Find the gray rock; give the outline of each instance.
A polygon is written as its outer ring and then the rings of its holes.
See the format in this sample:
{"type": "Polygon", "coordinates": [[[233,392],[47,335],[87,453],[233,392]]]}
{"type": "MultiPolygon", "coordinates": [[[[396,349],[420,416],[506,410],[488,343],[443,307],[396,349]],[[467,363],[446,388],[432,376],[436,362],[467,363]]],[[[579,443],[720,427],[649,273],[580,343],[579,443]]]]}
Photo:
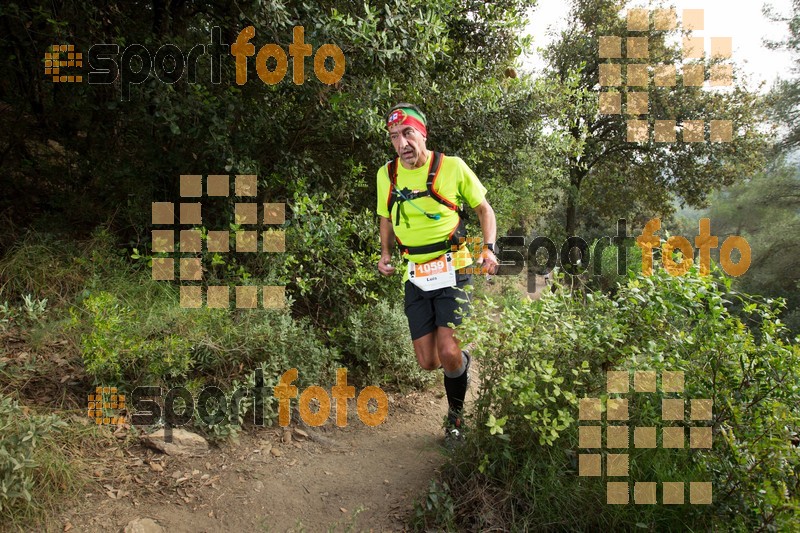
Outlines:
{"type": "Polygon", "coordinates": [[[142,441],[145,445],[159,450],[169,455],[178,456],[198,456],[205,455],[208,451],[208,442],[201,436],[190,432],[181,428],[173,428],[171,431],[171,437],[170,442],[165,442],[165,430],[161,429],[142,437],[142,441]]]}
{"type": "Polygon", "coordinates": [[[129,522],[123,529],[123,533],[165,533],[166,530],[156,522],[149,518],[138,518],[129,522]]]}

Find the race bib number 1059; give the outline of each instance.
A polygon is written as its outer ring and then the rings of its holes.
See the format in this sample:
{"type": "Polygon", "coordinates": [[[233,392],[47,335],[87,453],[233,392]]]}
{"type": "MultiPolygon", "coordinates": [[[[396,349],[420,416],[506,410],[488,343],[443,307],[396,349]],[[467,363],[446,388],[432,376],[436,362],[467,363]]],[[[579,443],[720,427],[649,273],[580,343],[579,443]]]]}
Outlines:
{"type": "Polygon", "coordinates": [[[409,280],[414,284],[423,290],[428,291],[455,286],[456,284],[456,274],[453,265],[452,253],[448,253],[428,262],[419,264],[409,261],[408,266],[409,280]]]}

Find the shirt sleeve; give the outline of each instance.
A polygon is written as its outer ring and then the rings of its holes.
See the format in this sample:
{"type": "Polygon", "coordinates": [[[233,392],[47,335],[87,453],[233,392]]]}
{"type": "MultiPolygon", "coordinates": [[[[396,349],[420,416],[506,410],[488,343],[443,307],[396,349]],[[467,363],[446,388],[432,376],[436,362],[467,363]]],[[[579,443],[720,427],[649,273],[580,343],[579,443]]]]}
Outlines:
{"type": "Polygon", "coordinates": [[[388,171],[385,164],[377,172],[376,182],[377,198],[376,211],[378,215],[386,218],[390,218],[390,215],[387,204],[389,191],[389,186],[388,171]]]}
{"type": "Polygon", "coordinates": [[[472,208],[477,207],[480,203],[484,201],[487,190],[482,184],[476,175],[462,159],[456,157],[459,169],[459,184],[458,195],[472,208]]]}

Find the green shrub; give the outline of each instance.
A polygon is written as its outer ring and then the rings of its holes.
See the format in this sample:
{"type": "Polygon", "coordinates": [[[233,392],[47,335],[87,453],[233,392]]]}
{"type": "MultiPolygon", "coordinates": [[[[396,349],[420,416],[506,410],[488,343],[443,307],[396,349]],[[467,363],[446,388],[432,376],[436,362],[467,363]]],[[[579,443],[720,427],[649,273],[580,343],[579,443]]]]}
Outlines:
{"type": "Polygon", "coordinates": [[[82,310],[74,312],[73,326],[82,331],[81,348],[88,373],[106,384],[110,381],[118,383],[140,384],[147,379],[174,383],[176,378],[185,377],[191,372],[230,374],[265,361],[271,371],[281,373],[290,367],[297,367],[304,382],[317,382],[336,355],[320,342],[307,320],[293,318],[286,312],[256,310],[243,312],[225,309],[181,309],[175,293],[169,290],[151,304],[130,302],[131,298],[126,298],[103,291],[89,295],[82,303],[82,310]]]}
{"type": "Polygon", "coordinates": [[[260,315],[246,315],[237,325],[243,329],[238,340],[241,345],[246,347],[246,354],[241,360],[252,369],[261,364],[266,380],[270,375],[276,379],[290,368],[298,368],[298,383],[304,386],[314,384],[323,385],[334,376],[332,366],[339,358],[337,351],[325,346],[308,319],[294,318],[287,313],[270,312],[260,315]]]}
{"type": "Polygon", "coordinates": [[[410,387],[422,388],[433,383],[437,374],[420,369],[418,365],[412,343],[409,338],[407,319],[401,306],[382,301],[375,305],[367,305],[357,308],[347,316],[342,325],[332,332],[332,336],[340,350],[348,367],[354,369],[354,378],[366,384],[390,385],[403,389],[410,387]]]}
{"type": "MultiPolygon", "coordinates": [[[[207,309],[181,309],[175,293],[168,287],[158,298],[137,300],[129,294],[151,289],[128,289],[128,298],[102,291],[90,294],[83,300],[81,310],[73,310],[73,327],[80,332],[80,346],[87,373],[100,385],[117,385],[128,394],[137,386],[185,386],[196,398],[204,387],[213,385],[230,394],[243,382],[254,387],[254,369],[260,368],[268,391],[277,384],[281,375],[291,368],[298,368],[297,386],[320,385],[324,387],[333,382],[333,367],[339,352],[325,346],[307,319],[295,319],[286,311],[207,309]]],[[[252,414],[252,402],[243,402],[238,416],[210,425],[195,415],[192,424],[215,441],[235,436],[239,425],[252,414]]],[[[276,417],[272,393],[265,395],[264,411],[267,423],[276,417]]]]}
{"type": "Polygon", "coordinates": [[[611,291],[616,289],[617,285],[626,281],[628,272],[642,272],[642,251],[640,247],[634,245],[627,248],[626,257],[626,262],[627,272],[621,272],[619,268],[618,257],[618,249],[614,246],[608,246],[607,241],[602,249],[600,261],[600,272],[596,273],[595,264],[596,259],[594,255],[602,238],[592,243],[592,258],[588,273],[589,279],[589,286],[604,291],[611,291]]]}
{"type": "Polygon", "coordinates": [[[37,463],[37,447],[40,451],[42,442],[50,433],[65,427],[65,423],[54,416],[41,416],[29,414],[14,401],[6,396],[0,396],[0,517],[7,519],[26,512],[37,503],[33,497],[36,470],[49,466],[37,463]]]}
{"type": "Polygon", "coordinates": [[[0,304],[0,332],[5,332],[15,320],[17,315],[17,310],[6,301],[0,304]]]}
{"type": "Polygon", "coordinates": [[[376,266],[379,256],[378,226],[373,213],[367,210],[350,211],[349,205],[338,203],[324,194],[311,196],[296,194],[292,205],[294,217],[291,226],[287,229],[285,261],[280,277],[286,280],[289,290],[296,300],[294,312],[312,318],[315,323],[330,327],[338,325],[342,317],[352,309],[365,304],[374,304],[396,291],[397,278],[386,280],[379,275],[376,266]]]}
{"type": "Polygon", "coordinates": [[[414,514],[412,518],[412,522],[416,530],[430,530],[431,527],[436,527],[437,530],[444,530],[451,531],[455,529],[454,520],[454,513],[455,505],[448,484],[444,483],[440,485],[434,480],[432,480],[423,500],[414,502],[414,514]]]}
{"type": "Polygon", "coordinates": [[[466,445],[459,449],[444,477],[459,501],[455,513],[459,528],[602,530],[645,528],[655,530],[761,529],[790,530],[796,524],[800,493],[800,454],[791,442],[791,434],[800,427],[800,347],[781,341],[783,330],[773,302],[757,303],[730,290],[730,281],[716,273],[703,277],[693,267],[685,276],[673,277],[658,268],[650,278],[637,273],[611,297],[596,293],[570,295],[564,291],[545,292],[539,301],[523,301],[506,309],[497,323],[479,315],[465,323],[460,335],[476,342],[475,357],[481,361],[481,381],[466,445]],[[679,370],[685,372],[685,391],[679,395],[663,393],[629,393],[629,427],[661,426],[661,401],[664,396],[713,400],[713,419],[709,422],[685,422],[689,426],[712,426],[712,449],[630,449],[629,481],[712,481],[714,497],[712,505],[606,505],[605,482],[621,479],[578,477],[578,454],[588,452],[578,448],[577,400],[582,397],[607,397],[605,371],[610,370],[679,370]],[[735,298],[745,300],[744,311],[760,325],[756,334],[728,310],[735,298]]]}
{"type": "Polygon", "coordinates": [[[111,280],[125,275],[131,270],[125,260],[124,251],[118,248],[115,237],[103,227],[98,227],[87,240],[77,242],[63,240],[55,235],[30,231],[18,240],[0,260],[0,295],[5,300],[22,303],[25,294],[35,294],[53,304],[71,303],[74,297],[98,279],[111,280]]]}
{"type": "Polygon", "coordinates": [[[191,369],[190,341],[179,334],[172,333],[149,337],[143,335],[141,325],[143,318],[141,311],[130,307],[113,294],[101,291],[86,298],[83,302],[84,314],[74,313],[75,327],[82,320],[86,320],[85,327],[88,331],[81,336],[81,352],[87,373],[104,385],[139,382],[143,378],[158,378],[183,376],[191,369]]]}
{"type": "MultiPolygon", "coordinates": [[[[227,313],[214,319],[219,334],[221,329],[226,332],[222,335],[209,335],[209,330],[203,330],[206,318],[196,323],[206,336],[198,335],[200,342],[193,349],[195,355],[203,354],[197,370],[206,376],[211,375],[238,376],[233,379],[196,379],[189,388],[196,398],[203,386],[216,385],[226,392],[226,406],[230,406],[233,393],[241,388],[251,392],[256,386],[256,370],[260,371],[263,378],[264,393],[257,408],[264,416],[264,423],[269,424],[277,418],[277,402],[272,393],[284,372],[292,368],[298,368],[298,380],[293,384],[301,390],[311,385],[318,385],[327,389],[334,384],[334,370],[338,356],[337,350],[325,347],[306,320],[294,319],[286,313],[273,312],[243,314],[240,321],[233,323],[227,313]]],[[[235,437],[240,426],[247,421],[253,421],[253,395],[245,397],[240,397],[237,411],[228,413],[230,417],[217,424],[208,424],[196,415],[192,424],[214,441],[235,437]]]]}

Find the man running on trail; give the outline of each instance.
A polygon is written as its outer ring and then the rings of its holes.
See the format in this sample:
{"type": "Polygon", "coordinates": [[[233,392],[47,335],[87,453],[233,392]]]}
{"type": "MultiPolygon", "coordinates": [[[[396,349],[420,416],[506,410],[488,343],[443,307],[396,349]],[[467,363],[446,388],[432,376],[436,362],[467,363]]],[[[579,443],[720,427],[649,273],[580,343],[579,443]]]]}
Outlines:
{"type": "Polygon", "coordinates": [[[415,352],[419,365],[426,370],[444,369],[444,384],[449,407],[445,431],[446,439],[462,439],[462,410],[468,383],[469,354],[462,350],[450,324],[459,325],[468,305],[457,300],[468,300],[463,287],[471,282],[471,275],[462,271],[473,263],[468,248],[462,244],[465,233],[461,204],[465,203],[474,209],[480,222],[484,243],[478,263],[485,272],[494,274],[499,267],[494,252],[496,221],[493,209],[485,199],[486,190],[474,173],[460,158],[429,151],[426,146],[427,134],[427,118],[415,104],[402,103],[393,107],[385,117],[391,141],[398,157],[379,169],[377,175],[377,210],[380,222],[381,257],[377,267],[380,273],[388,277],[397,271],[391,263],[395,239],[407,264],[403,271],[405,294],[405,309],[415,352]]]}

